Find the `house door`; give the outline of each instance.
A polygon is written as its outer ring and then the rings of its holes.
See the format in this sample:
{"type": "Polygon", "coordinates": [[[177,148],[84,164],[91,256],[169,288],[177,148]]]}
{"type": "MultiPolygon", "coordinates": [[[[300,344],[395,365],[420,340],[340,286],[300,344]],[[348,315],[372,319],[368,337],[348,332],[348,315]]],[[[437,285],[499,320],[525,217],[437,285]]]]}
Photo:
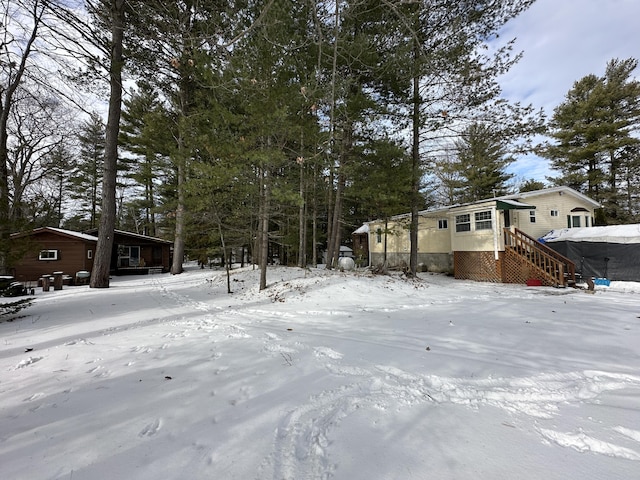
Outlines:
{"type": "Polygon", "coordinates": [[[509,228],[511,225],[510,210],[506,209],[508,210],[503,210],[504,212],[504,224],[505,228],[509,228]]]}

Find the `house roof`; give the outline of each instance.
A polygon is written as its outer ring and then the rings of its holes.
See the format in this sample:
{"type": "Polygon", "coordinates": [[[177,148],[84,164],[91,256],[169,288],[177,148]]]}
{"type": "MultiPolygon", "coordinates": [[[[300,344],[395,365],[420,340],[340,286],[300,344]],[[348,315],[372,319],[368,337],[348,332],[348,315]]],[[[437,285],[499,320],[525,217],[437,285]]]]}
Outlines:
{"type": "Polygon", "coordinates": [[[600,207],[600,204],[587,196],[569,187],[563,186],[558,186],[544,189],[507,195],[501,197],[497,197],[498,200],[512,199],[519,200],[525,199],[536,196],[545,195],[552,193],[557,193],[561,195],[567,194],[579,199],[589,204],[595,208],[600,207]]]}
{"type": "Polygon", "coordinates": [[[92,235],[54,227],[41,227],[30,231],[16,233],[11,235],[12,237],[17,238],[28,236],[45,232],[51,232],[60,235],[79,239],[90,242],[97,242],[98,238],[92,235]]]}
{"type": "Polygon", "coordinates": [[[143,239],[146,240],[150,240],[159,243],[172,244],[173,242],[172,241],[146,235],[139,234],[120,230],[114,230],[114,232],[120,234],[135,238],[143,239]]]}
{"type": "MultiPolygon", "coordinates": [[[[563,186],[559,186],[532,191],[510,194],[476,201],[462,204],[457,204],[450,207],[451,208],[456,208],[477,205],[494,201],[503,202],[515,201],[527,205],[522,201],[534,197],[556,193],[559,195],[569,195],[596,208],[601,205],[587,196],[569,187],[563,186]]],[[[534,206],[529,206],[525,209],[534,209],[534,206]]]]}
{"type": "MultiPolygon", "coordinates": [[[[53,227],[41,227],[30,231],[17,233],[10,235],[14,238],[18,238],[32,235],[44,232],[49,232],[64,236],[71,238],[75,238],[90,242],[98,242],[97,229],[90,230],[84,233],[53,227]]],[[[133,238],[165,244],[171,245],[174,242],[158,238],[120,230],[114,230],[114,233],[133,238]]]]}
{"type": "Polygon", "coordinates": [[[496,200],[496,208],[499,210],[503,210],[524,209],[531,210],[536,209],[536,206],[531,205],[527,204],[514,200],[506,199],[501,200],[496,200]]]}
{"type": "MultiPolygon", "coordinates": [[[[556,193],[560,195],[570,195],[590,205],[594,208],[600,207],[600,204],[587,196],[569,187],[562,186],[512,194],[465,203],[432,209],[423,210],[419,212],[419,216],[433,216],[446,213],[454,209],[458,209],[462,207],[467,207],[495,201],[496,206],[499,210],[520,209],[525,209],[532,210],[536,208],[534,205],[530,205],[522,201],[529,198],[556,193]]],[[[410,217],[411,213],[405,213],[391,217],[392,221],[410,217]]],[[[378,219],[370,222],[365,223],[377,223],[382,220],[378,219]]]]}
{"type": "MultiPolygon", "coordinates": [[[[170,244],[174,243],[172,241],[161,239],[162,238],[153,237],[141,234],[134,233],[115,229],[114,233],[133,238],[136,238],[141,240],[152,241],[157,243],[170,244]]],[[[86,232],[93,234],[93,233],[98,234],[98,229],[91,229],[86,232]]]]}
{"type": "Polygon", "coordinates": [[[364,224],[353,232],[353,234],[368,234],[370,230],[369,227],[369,225],[365,223],[366,224],[364,224]]]}

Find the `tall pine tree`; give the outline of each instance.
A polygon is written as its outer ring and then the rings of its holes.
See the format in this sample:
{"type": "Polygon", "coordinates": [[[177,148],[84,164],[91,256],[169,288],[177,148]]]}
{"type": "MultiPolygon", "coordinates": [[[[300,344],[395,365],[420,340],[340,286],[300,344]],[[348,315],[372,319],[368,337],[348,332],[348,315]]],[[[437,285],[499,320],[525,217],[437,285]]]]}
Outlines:
{"type": "Polygon", "coordinates": [[[550,165],[562,175],[553,179],[554,183],[568,185],[586,194],[603,205],[603,214],[601,221],[608,223],[618,223],[637,218],[638,210],[638,150],[640,143],[637,132],[640,125],[640,82],[631,77],[639,62],[635,59],[617,60],[608,62],[604,76],[590,74],[575,82],[562,104],[555,109],[550,125],[550,135],[553,141],[545,145],[540,152],[552,161],[550,165]]]}
{"type": "Polygon", "coordinates": [[[506,167],[514,160],[507,153],[504,141],[488,126],[480,123],[474,123],[468,127],[461,138],[456,141],[457,165],[463,185],[459,190],[458,202],[470,202],[506,194],[508,189],[507,182],[514,176],[506,172],[506,167]]]}
{"type": "Polygon", "coordinates": [[[105,126],[103,120],[97,113],[93,113],[81,126],[81,131],[78,136],[79,152],[69,183],[69,197],[76,201],[74,211],[82,221],[74,227],[86,229],[96,228],[99,216],[102,191],[102,182],[105,146],[105,126]]]}

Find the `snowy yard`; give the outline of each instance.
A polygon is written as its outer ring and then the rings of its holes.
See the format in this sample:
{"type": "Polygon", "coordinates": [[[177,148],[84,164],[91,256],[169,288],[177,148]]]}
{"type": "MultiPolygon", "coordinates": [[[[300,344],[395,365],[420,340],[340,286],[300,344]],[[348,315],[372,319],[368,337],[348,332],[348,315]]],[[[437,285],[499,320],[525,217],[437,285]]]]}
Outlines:
{"type": "Polygon", "coordinates": [[[630,479],[640,479],[640,285],[628,283],[599,287],[593,295],[580,290],[468,282],[422,273],[420,282],[407,281],[400,277],[281,268],[268,270],[269,289],[258,293],[258,271],[249,268],[232,272],[233,295],[227,295],[225,273],[191,267],[184,274],[113,278],[111,288],[65,287],[63,291],[36,292],[34,304],[11,322],[0,317],[0,479],[239,479],[347,479],[352,480],[459,479],[630,479]]]}

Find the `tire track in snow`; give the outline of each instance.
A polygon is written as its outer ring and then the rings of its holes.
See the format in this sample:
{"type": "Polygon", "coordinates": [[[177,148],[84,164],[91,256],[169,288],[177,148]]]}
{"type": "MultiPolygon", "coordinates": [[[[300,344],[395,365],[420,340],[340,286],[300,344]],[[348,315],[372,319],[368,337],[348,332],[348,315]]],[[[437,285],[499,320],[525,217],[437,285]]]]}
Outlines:
{"type": "MultiPolygon", "coordinates": [[[[427,403],[437,404],[452,404],[477,409],[487,406],[501,409],[513,415],[531,417],[535,420],[534,428],[543,442],[571,448],[580,452],[611,456],[640,462],[640,451],[597,438],[582,431],[565,433],[538,426],[538,422],[547,420],[560,416],[560,407],[596,401],[604,393],[625,389],[640,389],[640,376],[591,370],[556,374],[548,374],[519,378],[450,378],[431,375],[416,375],[394,367],[381,365],[365,368],[340,364],[341,355],[328,347],[317,347],[313,353],[319,361],[333,360],[324,367],[334,375],[351,380],[342,387],[311,396],[308,402],[288,412],[279,423],[274,436],[272,453],[264,460],[259,479],[290,480],[305,478],[322,479],[332,478],[337,468],[331,461],[328,450],[332,437],[343,419],[363,409],[385,410],[398,404],[408,406],[427,403]]],[[[619,436],[639,442],[640,432],[620,426],[613,429],[619,436]]]]}
{"type": "Polygon", "coordinates": [[[364,402],[369,401],[361,394],[359,384],[350,384],[334,390],[328,390],[310,398],[309,402],[289,412],[280,422],[275,432],[273,452],[263,463],[260,475],[256,478],[263,479],[270,475],[273,479],[284,480],[315,479],[326,480],[332,477],[337,465],[331,464],[327,449],[331,442],[330,432],[339,426],[342,420],[360,408],[364,402]],[[272,470],[265,475],[265,470],[272,470]]]}
{"type": "Polygon", "coordinates": [[[587,434],[581,429],[576,432],[563,433],[548,429],[537,428],[538,433],[546,440],[551,443],[554,443],[560,446],[571,448],[579,452],[584,453],[589,452],[619,458],[636,461],[640,461],[640,453],[628,448],[606,441],[600,440],[587,434]]]}

